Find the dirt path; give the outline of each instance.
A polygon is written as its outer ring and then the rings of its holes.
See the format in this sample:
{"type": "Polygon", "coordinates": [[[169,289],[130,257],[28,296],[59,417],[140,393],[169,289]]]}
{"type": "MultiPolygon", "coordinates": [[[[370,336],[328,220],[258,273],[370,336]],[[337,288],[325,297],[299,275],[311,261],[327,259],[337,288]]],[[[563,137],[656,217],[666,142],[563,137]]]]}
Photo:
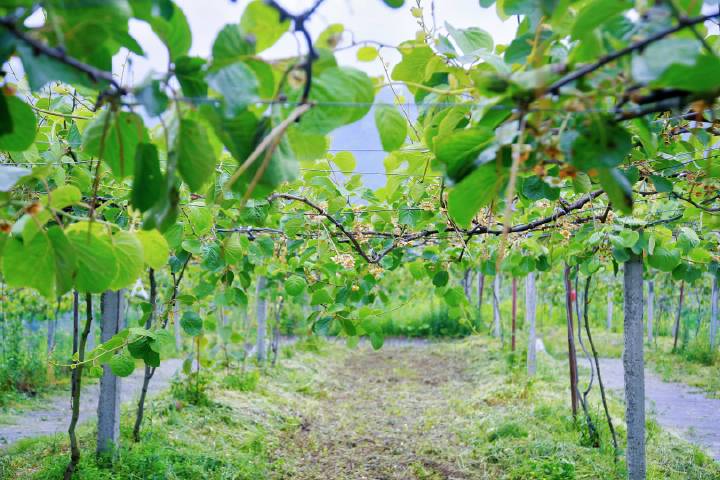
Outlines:
{"type": "MultiPolygon", "coordinates": [[[[24,438],[56,434],[67,430],[69,421],[70,407],[69,393],[51,398],[44,409],[30,411],[10,418],[8,423],[0,425],[0,448],[10,445],[24,438]]],[[[181,367],[183,361],[176,359],[169,359],[162,362],[150,383],[149,390],[150,395],[157,393],[167,388],[172,377],[181,367]]],[[[99,383],[84,387],[81,399],[80,410],[80,424],[96,416],[99,391],[99,383]]],[[[122,380],[121,398],[123,403],[134,401],[138,398],[143,383],[144,369],[138,367],[132,375],[122,380]]]]}
{"type": "MultiPolygon", "coordinates": [[[[645,373],[646,403],[648,409],[662,427],[697,445],[706,448],[716,460],[720,460],[720,399],[710,399],[685,384],[664,382],[658,376],[646,369],[645,373]]],[[[624,371],[621,359],[601,359],[600,364],[601,372],[604,383],[611,389],[617,391],[622,395],[624,384],[624,371]]]]}
{"type": "Polygon", "coordinates": [[[451,410],[451,403],[470,382],[466,372],[467,360],[446,350],[440,353],[430,344],[419,343],[409,346],[388,341],[381,351],[374,352],[364,346],[331,371],[326,397],[320,399],[320,404],[306,411],[299,430],[288,433],[276,455],[284,464],[281,479],[331,479],[335,480],[428,478],[469,479],[472,465],[462,464],[455,452],[464,448],[462,440],[453,434],[447,423],[453,420],[446,415],[451,410]]]}

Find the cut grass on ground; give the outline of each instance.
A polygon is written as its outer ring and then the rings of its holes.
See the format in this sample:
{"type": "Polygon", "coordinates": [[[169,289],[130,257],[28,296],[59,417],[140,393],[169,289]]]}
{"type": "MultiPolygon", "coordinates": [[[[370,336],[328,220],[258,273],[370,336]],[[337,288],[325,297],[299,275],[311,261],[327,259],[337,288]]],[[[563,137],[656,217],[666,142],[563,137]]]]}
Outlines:
{"type": "MultiPolygon", "coordinates": [[[[405,479],[622,479],[626,475],[621,455],[616,463],[597,397],[592,398],[592,414],[601,435],[601,448],[592,447],[583,424],[570,416],[564,364],[542,354],[538,375],[532,380],[489,340],[474,339],[417,346],[388,346],[377,353],[364,346],[354,351],[330,343],[310,350],[302,343],[289,349],[280,366],[262,375],[257,382],[241,375],[228,382],[212,381],[208,393],[210,403],[195,407],[167,394],[152,402],[141,444],[133,445],[129,439],[130,412],[124,412],[122,447],[114,467],[97,467],[93,453],[94,426],[87,425],[80,429],[84,455],[78,479],[306,479],[329,478],[340,480],[364,478],[405,479]]],[[[697,449],[659,429],[649,421],[648,458],[649,479],[720,479],[720,466],[697,449]]],[[[24,441],[0,458],[0,473],[6,478],[57,479],[67,462],[67,442],[64,436],[24,441]]],[[[620,405],[613,400],[611,407],[621,439],[624,435],[620,405]]],[[[184,387],[175,387],[175,393],[182,398],[184,387]]]]}

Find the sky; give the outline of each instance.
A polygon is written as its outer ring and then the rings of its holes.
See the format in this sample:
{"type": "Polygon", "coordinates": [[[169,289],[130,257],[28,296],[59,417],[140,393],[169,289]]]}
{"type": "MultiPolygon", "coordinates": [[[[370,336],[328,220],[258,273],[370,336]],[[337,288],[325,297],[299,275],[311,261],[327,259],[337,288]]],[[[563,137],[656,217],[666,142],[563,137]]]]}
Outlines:
{"type": "MultiPolygon", "coordinates": [[[[307,24],[314,38],[328,26],[334,23],[341,23],[351,32],[356,40],[374,40],[393,46],[415,37],[418,26],[410,11],[410,7],[415,4],[415,0],[407,0],[405,6],[399,9],[390,9],[380,0],[326,0],[307,24]]],[[[193,35],[193,46],[190,54],[205,57],[209,56],[214,38],[224,25],[238,22],[249,0],[175,0],[187,16],[193,35]]],[[[456,28],[479,27],[489,32],[497,43],[508,43],[514,36],[516,25],[515,19],[503,23],[497,16],[494,8],[484,9],[479,6],[478,0],[435,0],[435,18],[438,26],[444,28],[444,23],[448,22],[456,28]]],[[[134,58],[129,83],[140,82],[150,70],[163,71],[166,67],[168,58],[166,50],[147,24],[134,20],[131,24],[131,33],[141,44],[146,52],[146,58],[134,58]]],[[[298,44],[291,33],[287,33],[275,47],[262,54],[269,58],[286,57],[297,53],[298,44]]],[[[378,75],[382,73],[380,62],[360,63],[355,59],[355,50],[351,49],[337,54],[341,64],[360,67],[369,74],[378,75]]],[[[293,12],[301,12],[308,8],[315,0],[278,0],[284,7],[293,12]]],[[[382,52],[388,62],[393,63],[400,60],[395,51],[382,52]]],[[[426,12],[426,21],[431,24],[430,0],[423,0],[426,12]]],[[[116,58],[115,72],[119,71],[125,58],[120,56],[116,58]]]]}
{"type": "MultiPolygon", "coordinates": [[[[406,5],[399,9],[390,9],[380,0],[326,0],[307,24],[314,39],[331,24],[340,22],[356,41],[372,40],[391,45],[397,45],[406,40],[413,39],[419,28],[416,19],[411,15],[410,8],[416,5],[416,0],[406,0],[406,5]]],[[[187,16],[193,35],[192,55],[209,57],[213,41],[224,25],[238,22],[249,0],[239,0],[233,3],[228,0],[175,0],[187,16]]],[[[501,21],[493,8],[483,10],[477,0],[436,0],[434,20],[442,32],[446,21],[456,28],[479,27],[489,32],[497,43],[509,43],[514,37],[517,24],[515,20],[501,21]]],[[[356,172],[384,172],[383,161],[386,155],[382,150],[372,111],[356,124],[337,129],[331,136],[331,150],[351,150],[357,159],[356,172]]],[[[146,23],[132,20],[129,31],[144,47],[146,58],[134,58],[130,69],[126,70],[125,84],[141,83],[150,71],[162,72],[167,68],[168,58],[166,49],[146,23]]],[[[375,77],[384,73],[379,59],[367,64],[356,60],[356,48],[336,53],[340,64],[356,67],[375,77]]],[[[298,42],[291,33],[286,33],[276,45],[262,54],[266,58],[281,58],[296,55],[298,51],[298,42]]],[[[315,0],[278,0],[290,12],[302,12],[313,4],[315,0]]],[[[384,175],[363,175],[363,183],[370,188],[377,188],[386,184],[384,175]]],[[[382,49],[381,54],[391,66],[401,60],[398,52],[393,49],[382,49]]],[[[433,21],[429,0],[423,0],[426,23],[431,26],[433,21]]],[[[126,59],[122,54],[115,58],[114,72],[120,72],[126,59]]],[[[383,101],[393,100],[386,92],[380,92],[383,101]]],[[[349,42],[350,34],[346,34],[345,43],[349,42]]]]}

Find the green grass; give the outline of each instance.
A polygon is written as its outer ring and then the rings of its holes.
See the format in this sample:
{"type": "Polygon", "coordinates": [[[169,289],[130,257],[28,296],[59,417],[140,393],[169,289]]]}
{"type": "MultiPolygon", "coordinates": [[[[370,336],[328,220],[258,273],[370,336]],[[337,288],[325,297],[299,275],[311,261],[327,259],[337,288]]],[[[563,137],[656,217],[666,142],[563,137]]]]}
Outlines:
{"type": "MultiPolygon", "coordinates": [[[[473,337],[460,341],[430,344],[422,347],[350,351],[343,346],[306,339],[283,351],[279,367],[259,373],[252,369],[227,376],[219,371],[207,385],[205,401],[196,406],[189,403],[187,381],[173,386],[174,397],[168,393],[152,401],[140,444],[133,444],[129,437],[132,411],[124,410],[119,458],[111,469],[97,465],[93,453],[95,431],[91,424],[79,428],[84,455],[77,479],[311,479],[318,469],[332,479],[358,478],[356,470],[372,457],[372,466],[392,473],[400,461],[404,477],[388,475],[382,478],[443,479],[454,471],[466,478],[518,480],[535,479],[625,479],[622,450],[615,455],[596,391],[591,394],[591,415],[600,433],[601,447],[596,449],[588,439],[584,419],[574,420],[569,411],[569,397],[563,361],[541,353],[538,374],[533,378],[526,377],[523,355],[512,356],[501,350],[496,341],[473,337]],[[326,464],[351,471],[346,477],[326,464]]],[[[700,480],[720,478],[720,466],[698,449],[663,431],[650,419],[647,448],[649,479],[700,480]]],[[[0,477],[11,479],[58,479],[67,463],[67,442],[64,435],[23,441],[0,457],[0,477]]],[[[621,440],[624,435],[621,404],[612,398],[610,407],[621,440]]]]}

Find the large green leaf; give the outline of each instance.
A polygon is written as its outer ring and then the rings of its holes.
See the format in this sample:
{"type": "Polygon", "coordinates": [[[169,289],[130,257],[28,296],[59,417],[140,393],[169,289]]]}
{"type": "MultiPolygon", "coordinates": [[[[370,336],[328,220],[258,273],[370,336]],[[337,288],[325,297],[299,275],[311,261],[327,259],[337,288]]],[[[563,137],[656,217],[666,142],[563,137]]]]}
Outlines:
{"type": "Polygon", "coordinates": [[[85,130],[83,134],[83,150],[89,155],[101,158],[106,162],[116,177],[120,179],[130,175],[134,172],[136,151],[138,144],[147,140],[148,136],[143,120],[139,115],[129,112],[113,112],[108,109],[99,114],[85,130]]]}
{"type": "Polygon", "coordinates": [[[577,131],[578,135],[572,144],[572,163],[579,169],[585,171],[595,168],[611,168],[620,165],[625,159],[632,147],[631,135],[622,127],[608,120],[593,121],[587,128],[577,131]]]}
{"type": "Polygon", "coordinates": [[[23,151],[31,146],[35,138],[37,126],[37,121],[34,113],[31,107],[26,103],[14,96],[4,96],[0,94],[0,102],[6,107],[4,115],[2,110],[0,110],[0,123],[3,123],[3,129],[0,135],[0,151],[23,151]]]}
{"type": "Polygon", "coordinates": [[[68,292],[72,289],[75,275],[77,271],[77,259],[75,251],[62,230],[59,226],[53,226],[47,229],[48,237],[51,241],[54,252],[55,270],[56,295],[62,295],[68,292]]]}
{"type": "Polygon", "coordinates": [[[244,109],[251,103],[257,100],[258,96],[258,81],[252,69],[242,62],[236,62],[227,66],[208,75],[207,79],[209,86],[223,95],[225,104],[231,113],[237,113],[244,109]]]}
{"type": "Polygon", "coordinates": [[[218,109],[205,105],[201,110],[204,116],[212,127],[215,134],[231,154],[238,162],[242,162],[251,154],[255,147],[256,140],[259,122],[256,116],[248,110],[241,110],[234,115],[229,117],[225,115],[218,109]]]}
{"type": "Polygon", "coordinates": [[[209,141],[206,127],[197,121],[185,118],[180,120],[180,127],[177,141],[178,169],[183,179],[193,192],[199,192],[211,177],[215,169],[216,159],[209,141]]]}
{"type": "Polygon", "coordinates": [[[457,44],[460,49],[465,55],[469,55],[475,52],[480,51],[492,52],[494,44],[492,37],[488,32],[480,28],[472,27],[465,29],[459,29],[454,27],[445,21],[445,26],[453,39],[457,44]]]}
{"type": "Polygon", "coordinates": [[[624,175],[618,170],[614,168],[610,169],[599,169],[599,177],[600,183],[603,189],[607,194],[614,208],[624,213],[630,213],[633,207],[632,190],[632,186],[624,175]]]}
{"type": "Polygon", "coordinates": [[[131,196],[131,202],[133,206],[142,212],[149,210],[165,193],[165,179],[161,171],[157,149],[153,144],[147,143],[140,143],[137,147],[136,151],[133,182],[133,188],[131,196]]]}
{"type": "Polygon", "coordinates": [[[25,243],[18,238],[11,237],[7,241],[4,248],[2,261],[4,278],[8,286],[17,288],[26,287],[36,289],[39,293],[47,298],[53,298],[55,291],[55,256],[50,239],[43,233],[34,236],[31,242],[25,243]]]}
{"type": "Polygon", "coordinates": [[[23,66],[29,85],[33,91],[38,91],[51,82],[61,82],[69,84],[85,86],[91,88],[99,89],[107,87],[107,82],[101,81],[93,81],[87,75],[76,69],[64,63],[37,52],[24,42],[20,42],[17,46],[17,52],[22,60],[23,66]]]}
{"type": "Polygon", "coordinates": [[[167,263],[169,256],[169,248],[168,243],[164,236],[157,230],[142,230],[135,233],[142,246],[144,262],[150,267],[156,269],[160,269],[167,263]]]}
{"type": "Polygon", "coordinates": [[[124,353],[120,353],[122,354],[113,355],[108,364],[113,374],[119,377],[126,377],[130,376],[133,372],[135,368],[135,360],[129,355],[124,353]]]}
{"type": "Polygon", "coordinates": [[[133,233],[126,231],[120,231],[112,235],[111,239],[115,257],[117,261],[117,272],[110,286],[110,290],[118,290],[132,285],[143,272],[143,251],[142,244],[133,233]]]}
{"type": "Polygon", "coordinates": [[[669,249],[663,246],[657,246],[654,250],[652,254],[648,255],[648,262],[652,267],[665,272],[671,272],[680,262],[680,252],[676,249],[669,249]]]}
{"type": "Polygon", "coordinates": [[[640,53],[634,56],[632,62],[632,71],[634,80],[643,83],[648,83],[658,79],[668,67],[675,64],[689,66],[693,66],[700,51],[701,45],[697,40],[688,38],[671,38],[661,40],[650,45],[640,53]]]}
{"type": "Polygon", "coordinates": [[[632,8],[633,2],[629,0],[593,0],[581,8],[572,27],[571,33],[574,38],[580,38],[589,34],[596,28],[616,16],[632,8]]]}
{"type": "Polygon", "coordinates": [[[676,63],[667,68],[657,81],[653,82],[652,85],[660,87],[675,88],[692,92],[713,92],[717,93],[719,88],[717,80],[720,76],[720,59],[714,55],[704,54],[697,57],[697,61],[693,65],[689,65],[676,63]]]}
{"type": "Polygon", "coordinates": [[[286,293],[291,296],[296,297],[302,294],[305,290],[307,286],[307,283],[304,278],[300,276],[295,275],[290,277],[286,280],[284,285],[286,293]]]}
{"type": "Polygon", "coordinates": [[[203,321],[197,313],[190,311],[185,311],[180,321],[180,324],[184,332],[190,336],[197,336],[202,333],[203,321]]]}
{"type": "Polygon", "coordinates": [[[450,178],[456,181],[460,180],[465,176],[480,152],[484,149],[492,142],[494,135],[493,130],[477,127],[475,128],[458,130],[446,135],[436,137],[434,143],[434,149],[437,160],[446,166],[447,173],[450,178]]]}
{"type": "MultiPolygon", "coordinates": [[[[421,46],[406,46],[400,49],[402,56],[402,60],[393,68],[392,75],[393,80],[400,81],[408,81],[418,83],[422,83],[425,79],[425,71],[428,63],[434,54],[431,48],[425,45],[421,46]]],[[[410,91],[414,91],[412,87],[410,91]]]]}
{"type": "Polygon", "coordinates": [[[240,21],[240,28],[245,35],[252,36],[255,40],[255,47],[257,52],[261,52],[274,45],[285,32],[287,32],[290,26],[290,20],[284,19],[281,23],[279,12],[261,0],[255,0],[248,5],[243,14],[240,21]]]}
{"type": "Polygon", "coordinates": [[[246,57],[255,53],[255,49],[253,43],[245,35],[241,27],[236,24],[228,24],[219,32],[212,46],[213,66],[223,66],[246,58],[246,57]]]}
{"type": "Polygon", "coordinates": [[[455,222],[462,226],[469,226],[473,218],[481,208],[489,205],[491,201],[497,197],[503,188],[507,178],[507,174],[504,170],[499,172],[498,167],[493,161],[476,169],[453,188],[450,192],[448,198],[448,213],[455,222]]]}
{"type": "MultiPolygon", "coordinates": [[[[264,170],[261,174],[252,192],[252,198],[263,198],[270,194],[276,187],[285,182],[297,178],[299,171],[299,165],[293,154],[287,137],[283,136],[264,170]]],[[[233,190],[243,194],[247,194],[247,189],[252,182],[259,170],[263,168],[263,164],[265,160],[265,154],[262,154],[239,178],[233,185],[233,190]]],[[[261,138],[270,131],[270,125],[266,123],[259,127],[261,134],[257,138],[261,138]]]]}
{"type": "Polygon", "coordinates": [[[310,94],[310,99],[320,104],[309,111],[300,119],[299,126],[304,132],[313,134],[324,135],[341,126],[352,123],[362,118],[369,110],[374,98],[374,88],[370,79],[366,74],[356,69],[345,67],[332,67],[322,71],[322,73],[314,77],[313,84],[310,94]]]}
{"type": "Polygon", "coordinates": [[[177,4],[171,0],[134,0],[132,3],[134,16],[147,22],[166,46],[172,60],[187,54],[192,44],[192,33],[185,14],[177,4]]]}
{"type": "Polygon", "coordinates": [[[407,136],[407,121],[399,111],[391,106],[387,105],[379,105],[375,107],[375,122],[381,141],[384,150],[389,152],[400,148],[404,143],[407,136]]]}
{"type": "Polygon", "coordinates": [[[100,235],[90,230],[86,221],[73,225],[72,229],[68,228],[66,235],[69,242],[75,250],[76,254],[78,269],[75,280],[77,290],[88,293],[102,293],[110,287],[118,272],[118,264],[113,248],[108,237],[100,235]]]}
{"type": "Polygon", "coordinates": [[[175,60],[175,75],[180,85],[185,96],[192,99],[203,99],[207,96],[208,90],[208,86],[205,79],[205,73],[204,68],[206,63],[204,59],[197,57],[182,56],[175,60]]]}

